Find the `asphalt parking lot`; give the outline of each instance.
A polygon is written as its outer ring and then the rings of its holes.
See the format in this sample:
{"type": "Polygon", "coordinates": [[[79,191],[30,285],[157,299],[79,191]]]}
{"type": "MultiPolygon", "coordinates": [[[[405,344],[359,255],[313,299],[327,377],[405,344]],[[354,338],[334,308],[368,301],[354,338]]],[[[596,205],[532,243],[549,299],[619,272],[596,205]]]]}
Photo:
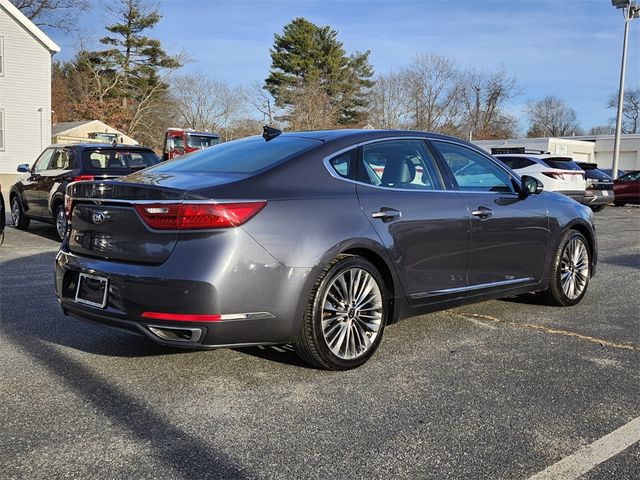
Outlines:
{"type": "MultiPolygon", "coordinates": [[[[380,350],[368,364],[352,372],[324,372],[305,367],[288,347],[206,351],[180,351],[156,346],[147,340],[66,318],[58,306],[52,287],[52,268],[57,246],[52,227],[35,223],[28,233],[9,228],[0,251],[0,474],[4,478],[527,478],[640,417],[640,208],[608,208],[596,214],[600,251],[599,269],[582,304],[565,310],[540,305],[532,298],[493,301],[410,319],[388,328],[380,350]]],[[[635,443],[584,474],[582,478],[640,478],[640,443],[635,443]]]]}

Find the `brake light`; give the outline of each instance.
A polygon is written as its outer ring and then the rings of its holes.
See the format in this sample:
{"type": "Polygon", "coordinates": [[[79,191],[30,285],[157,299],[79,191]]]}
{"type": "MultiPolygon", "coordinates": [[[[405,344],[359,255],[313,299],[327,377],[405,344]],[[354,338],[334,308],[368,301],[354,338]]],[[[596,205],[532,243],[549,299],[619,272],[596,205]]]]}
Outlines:
{"type": "Polygon", "coordinates": [[[94,180],[94,176],[92,175],[80,175],[78,176],[72,177],[70,181],[72,182],[83,181],[89,181],[94,180]]]}
{"type": "Polygon", "coordinates": [[[255,215],[267,204],[264,200],[259,202],[219,203],[203,203],[145,204],[134,205],[137,211],[145,222],[153,229],[167,230],[188,229],[210,229],[235,227],[243,224],[255,215]]]}

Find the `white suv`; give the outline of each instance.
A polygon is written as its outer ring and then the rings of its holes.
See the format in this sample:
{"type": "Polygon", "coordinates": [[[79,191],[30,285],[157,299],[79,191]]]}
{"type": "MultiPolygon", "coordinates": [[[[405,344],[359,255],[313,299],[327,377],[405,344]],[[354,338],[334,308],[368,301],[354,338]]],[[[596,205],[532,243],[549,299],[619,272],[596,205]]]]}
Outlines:
{"type": "Polygon", "coordinates": [[[528,175],[536,178],[542,182],[545,190],[552,191],[566,195],[581,203],[585,202],[586,179],[585,172],[574,162],[573,158],[541,153],[497,153],[493,155],[519,175],[528,175]]]}

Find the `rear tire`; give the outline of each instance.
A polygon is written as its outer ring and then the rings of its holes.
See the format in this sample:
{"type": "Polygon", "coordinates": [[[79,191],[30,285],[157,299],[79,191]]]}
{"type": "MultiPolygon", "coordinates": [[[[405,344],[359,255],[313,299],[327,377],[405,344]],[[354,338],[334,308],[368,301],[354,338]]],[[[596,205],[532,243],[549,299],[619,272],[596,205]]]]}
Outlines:
{"type": "Polygon", "coordinates": [[[595,206],[592,206],[591,208],[594,212],[598,212],[603,210],[606,206],[607,205],[599,205],[595,206]]]}
{"type": "Polygon", "coordinates": [[[614,205],[618,207],[622,207],[622,206],[626,205],[627,202],[623,201],[614,201],[614,205]]]}
{"type": "Polygon", "coordinates": [[[346,370],[355,368],[363,364],[374,354],[380,343],[389,312],[389,295],[382,276],[373,264],[362,257],[350,255],[339,255],[329,263],[319,276],[311,291],[296,345],[296,351],[302,360],[318,368],[330,370],[346,370]]]}
{"type": "Polygon", "coordinates": [[[26,230],[29,226],[30,222],[30,218],[24,214],[21,203],[18,196],[14,195],[11,200],[11,215],[14,226],[18,229],[22,230],[26,230]]]}
{"type": "Polygon", "coordinates": [[[550,276],[548,289],[542,293],[544,300],[550,305],[567,307],[578,304],[587,292],[591,271],[591,257],[588,243],[583,235],[575,230],[568,230],[562,235],[557,248],[551,260],[550,276]]]}
{"type": "Polygon", "coordinates": [[[55,208],[54,223],[58,237],[62,242],[66,236],[68,225],[67,218],[64,210],[64,206],[61,204],[55,208]]]}

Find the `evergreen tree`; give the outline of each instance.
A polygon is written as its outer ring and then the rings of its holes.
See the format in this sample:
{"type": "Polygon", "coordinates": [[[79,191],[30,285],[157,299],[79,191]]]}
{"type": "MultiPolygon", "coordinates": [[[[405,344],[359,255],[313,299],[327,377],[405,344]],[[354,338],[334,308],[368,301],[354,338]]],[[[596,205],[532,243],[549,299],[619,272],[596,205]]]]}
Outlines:
{"type": "Polygon", "coordinates": [[[366,118],[369,91],[373,84],[371,80],[373,69],[369,62],[369,51],[362,53],[347,54],[342,43],[337,38],[338,32],[328,26],[320,27],[303,18],[297,18],[284,27],[282,35],[276,34],[274,45],[270,50],[272,65],[265,87],[273,96],[277,106],[287,109],[288,113],[286,120],[292,121],[300,117],[319,117],[313,112],[303,111],[313,106],[325,112],[334,112],[330,117],[311,127],[319,128],[337,125],[351,125],[362,123],[366,118]],[[321,102],[300,102],[309,92],[322,92],[317,98],[326,98],[321,102]]]}

